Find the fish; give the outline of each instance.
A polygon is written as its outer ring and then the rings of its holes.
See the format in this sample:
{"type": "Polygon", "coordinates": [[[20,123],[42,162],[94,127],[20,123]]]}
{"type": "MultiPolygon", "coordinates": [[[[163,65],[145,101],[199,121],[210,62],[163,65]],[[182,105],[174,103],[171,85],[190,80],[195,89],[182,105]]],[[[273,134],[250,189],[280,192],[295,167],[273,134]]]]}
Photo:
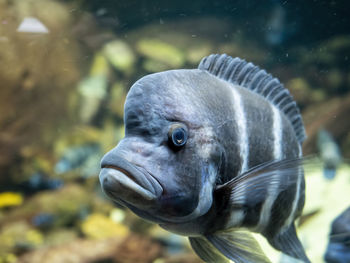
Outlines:
{"type": "Polygon", "coordinates": [[[31,220],[31,224],[36,227],[44,229],[49,229],[47,228],[52,227],[55,222],[55,215],[48,213],[43,212],[34,216],[31,220]]]}
{"type": "Polygon", "coordinates": [[[305,184],[303,166],[305,162],[301,146],[306,136],[301,114],[289,91],[275,78],[257,66],[239,58],[233,58],[225,54],[212,54],[202,59],[197,69],[179,69],[155,73],[143,77],[134,83],[127,94],[124,109],[125,137],[112,149],[102,157],[99,178],[104,193],[115,203],[126,207],[142,218],[157,224],[164,229],[179,235],[187,236],[194,251],[204,262],[227,262],[231,260],[237,263],[258,262],[270,262],[251,233],[255,232],[263,235],[273,247],[290,256],[305,262],[310,262],[296,233],[295,220],[301,215],[305,200],[305,184]]]}
{"type": "Polygon", "coordinates": [[[271,47],[278,47],[284,44],[288,44],[292,37],[296,34],[299,29],[300,25],[300,21],[296,18],[291,19],[291,15],[290,10],[286,1],[274,0],[270,0],[269,7],[269,11],[268,15],[265,20],[266,22],[264,26],[265,29],[264,38],[266,44],[271,47]]]}
{"type": "Polygon", "coordinates": [[[286,30],[286,12],[284,8],[280,5],[279,4],[275,4],[272,9],[270,17],[267,21],[266,27],[267,31],[265,35],[265,39],[267,43],[273,46],[279,45],[282,44],[285,38],[286,30]]]}
{"type": "Polygon", "coordinates": [[[326,263],[343,263],[350,262],[350,207],[349,207],[335,218],[331,226],[331,232],[329,238],[329,242],[324,258],[326,263]]]}
{"type": "Polygon", "coordinates": [[[41,171],[35,171],[29,178],[29,179],[20,184],[22,191],[26,193],[27,194],[33,194],[40,191],[47,190],[55,190],[60,188],[63,187],[64,183],[62,179],[49,177],[47,174],[41,171]]]}
{"type": "Polygon", "coordinates": [[[317,134],[317,146],[319,153],[320,156],[324,163],[324,176],[325,178],[330,180],[335,178],[337,168],[341,165],[342,161],[342,157],[340,149],[338,145],[332,135],[328,131],[324,129],[320,129],[317,134]]]}

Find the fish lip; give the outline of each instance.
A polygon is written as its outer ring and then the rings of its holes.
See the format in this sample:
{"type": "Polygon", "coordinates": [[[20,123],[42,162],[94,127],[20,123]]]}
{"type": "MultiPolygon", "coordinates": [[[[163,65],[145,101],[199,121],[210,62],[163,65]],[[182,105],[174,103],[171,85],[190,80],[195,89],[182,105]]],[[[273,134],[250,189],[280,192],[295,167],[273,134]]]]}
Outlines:
{"type": "MultiPolygon", "coordinates": [[[[121,184],[124,187],[128,188],[133,191],[140,195],[147,200],[152,200],[158,198],[163,192],[163,187],[155,177],[144,168],[130,162],[119,156],[117,158],[113,158],[113,162],[108,160],[106,161],[103,159],[101,163],[100,181],[102,188],[106,188],[104,186],[105,180],[110,180],[110,184],[115,185],[121,184]]],[[[117,192],[112,187],[108,187],[107,194],[109,193],[113,200],[116,199],[120,199],[117,192]]]]}
{"type": "Polygon", "coordinates": [[[112,165],[107,164],[105,165],[101,165],[102,170],[103,169],[108,168],[113,169],[119,171],[125,175],[132,180],[136,182],[135,178],[134,178],[130,172],[120,167],[112,165]]]}

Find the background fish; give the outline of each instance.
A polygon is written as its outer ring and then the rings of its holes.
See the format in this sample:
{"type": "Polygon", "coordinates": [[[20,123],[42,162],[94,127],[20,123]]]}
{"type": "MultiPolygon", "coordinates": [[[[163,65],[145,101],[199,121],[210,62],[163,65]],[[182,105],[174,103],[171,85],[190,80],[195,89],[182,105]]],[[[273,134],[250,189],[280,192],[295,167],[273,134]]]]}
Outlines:
{"type": "Polygon", "coordinates": [[[333,222],[331,227],[331,231],[329,237],[329,242],[326,253],[324,258],[327,263],[343,263],[350,262],[350,207],[349,207],[335,218],[333,222]]]}
{"type": "Polygon", "coordinates": [[[295,231],[294,221],[301,213],[304,203],[304,181],[301,145],[306,136],[299,110],[289,93],[278,80],[252,64],[238,58],[232,58],[226,55],[211,55],[202,60],[198,69],[165,71],[143,77],[132,86],[126,98],[124,114],[125,136],[116,147],[104,156],[101,162],[100,182],[105,193],[117,203],[126,206],[139,216],[157,223],[165,229],[189,237],[191,245],[200,258],[207,262],[227,262],[229,258],[235,262],[269,262],[249,231],[258,232],[265,236],[272,246],[293,257],[309,262],[295,231]]]}
{"type": "Polygon", "coordinates": [[[323,129],[322,129],[318,131],[317,138],[317,145],[320,157],[324,163],[324,177],[328,179],[332,179],[335,177],[337,168],[339,167],[342,161],[342,158],[340,149],[338,145],[332,135],[327,131],[323,129]]]}

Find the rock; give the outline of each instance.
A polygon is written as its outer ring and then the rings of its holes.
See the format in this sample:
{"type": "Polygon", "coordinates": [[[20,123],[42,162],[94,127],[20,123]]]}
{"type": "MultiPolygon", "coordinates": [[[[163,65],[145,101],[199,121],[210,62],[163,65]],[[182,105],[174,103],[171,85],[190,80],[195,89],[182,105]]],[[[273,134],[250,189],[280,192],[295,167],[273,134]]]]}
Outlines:
{"type": "Polygon", "coordinates": [[[145,59],[142,64],[143,68],[145,71],[153,73],[154,72],[158,72],[168,70],[170,69],[169,65],[166,64],[162,62],[152,59],[145,59]]]}
{"type": "Polygon", "coordinates": [[[76,147],[83,145],[93,145],[98,143],[104,131],[102,131],[94,126],[84,125],[78,125],[70,127],[72,128],[64,133],[59,137],[57,137],[53,146],[54,147],[53,151],[58,160],[63,155],[67,148],[76,147]]]}
{"type": "Polygon", "coordinates": [[[80,212],[82,208],[91,206],[92,200],[95,197],[88,193],[83,186],[75,184],[68,184],[55,191],[43,191],[35,195],[21,206],[11,210],[6,215],[6,217],[0,217],[0,227],[5,227],[10,222],[14,222],[24,220],[30,221],[33,217],[41,213],[46,213],[54,216],[54,221],[52,224],[52,228],[60,227],[71,224],[76,221],[79,217],[80,212]]]}
{"type": "Polygon", "coordinates": [[[205,47],[210,48],[211,52],[220,43],[227,41],[228,37],[232,31],[232,24],[224,21],[222,19],[210,17],[198,17],[194,18],[188,18],[169,20],[164,24],[154,23],[150,23],[135,29],[128,32],[128,36],[126,40],[131,44],[136,43],[142,39],[156,39],[169,44],[183,51],[194,50],[198,47],[201,51],[205,47]]]}
{"type": "Polygon", "coordinates": [[[233,39],[235,40],[227,41],[227,40],[222,44],[220,44],[217,51],[214,52],[230,54],[230,56],[243,58],[248,61],[251,62],[255,63],[257,65],[263,66],[262,63],[264,63],[267,59],[265,54],[264,54],[262,50],[261,50],[255,46],[251,42],[245,41],[242,39],[233,39]]]}
{"type": "Polygon", "coordinates": [[[149,235],[156,240],[161,241],[161,242],[165,248],[167,254],[172,256],[181,254],[189,250],[189,245],[188,238],[178,235],[172,233],[164,230],[157,225],[158,226],[152,226],[152,227],[149,231],[149,235]]]}
{"type": "Polygon", "coordinates": [[[103,154],[101,151],[100,146],[96,144],[85,144],[83,145],[75,146],[68,148],[66,148],[62,155],[60,159],[56,164],[54,169],[57,174],[61,174],[66,173],[71,171],[75,171],[82,177],[97,176],[99,172],[100,168],[100,159],[103,154]]]}
{"type": "Polygon", "coordinates": [[[110,98],[108,104],[109,105],[108,109],[112,112],[116,114],[120,119],[123,119],[124,111],[124,106],[126,95],[126,88],[124,84],[120,82],[116,82],[112,85],[110,93],[110,98]]]}
{"type": "Polygon", "coordinates": [[[348,157],[349,159],[350,153],[350,132],[345,138],[343,141],[342,145],[340,145],[342,149],[342,153],[343,155],[348,157]]]}
{"type": "Polygon", "coordinates": [[[154,261],[153,263],[203,263],[203,261],[196,255],[194,253],[187,253],[185,254],[168,257],[154,261]]]}
{"type": "Polygon", "coordinates": [[[350,95],[345,95],[347,96],[333,98],[321,103],[310,105],[303,113],[303,118],[306,129],[306,133],[308,137],[303,146],[304,155],[316,153],[316,146],[317,134],[320,129],[323,128],[330,132],[334,137],[337,142],[339,142],[340,146],[343,156],[348,158],[349,156],[345,154],[346,150],[345,148],[343,151],[343,147],[342,143],[345,139],[350,129],[350,122],[348,121],[350,112],[350,95]]]}
{"type": "Polygon", "coordinates": [[[103,100],[107,94],[108,82],[109,69],[108,64],[105,58],[101,54],[97,53],[94,57],[93,62],[90,69],[90,75],[80,81],[78,85],[78,93],[80,96],[80,108],[79,115],[82,123],[87,123],[91,122],[93,118],[96,114],[99,109],[101,104],[103,100]]]}
{"type": "Polygon", "coordinates": [[[30,226],[28,223],[23,220],[15,222],[12,222],[6,225],[6,227],[1,229],[0,234],[0,255],[6,253],[17,253],[37,248],[44,242],[44,238],[43,234],[39,231],[30,226]]]}
{"type": "Polygon", "coordinates": [[[350,36],[343,36],[334,36],[327,40],[322,42],[311,50],[299,47],[299,52],[293,56],[297,58],[297,62],[301,70],[303,70],[303,76],[313,82],[312,86],[324,91],[329,94],[336,95],[348,93],[348,83],[347,76],[349,68],[348,56],[344,55],[350,53],[350,36]]]}
{"type": "Polygon", "coordinates": [[[161,256],[161,245],[153,241],[146,237],[137,235],[131,235],[124,240],[124,241],[116,250],[114,263],[153,263],[154,260],[161,256]]]}
{"type": "Polygon", "coordinates": [[[328,72],[326,79],[328,83],[327,83],[331,88],[336,90],[340,87],[344,80],[343,78],[343,74],[339,71],[334,69],[328,72]]]}
{"type": "Polygon", "coordinates": [[[103,48],[103,54],[114,67],[115,68],[120,71],[128,75],[132,73],[134,69],[135,60],[135,56],[133,50],[129,47],[127,43],[121,40],[114,40],[105,44],[103,48]]]}
{"type": "Polygon", "coordinates": [[[204,43],[198,43],[195,47],[190,46],[186,51],[186,58],[188,61],[190,63],[194,65],[199,64],[199,63],[203,57],[208,56],[206,55],[211,54],[212,49],[213,49],[210,43],[202,42],[204,43]]]}
{"type": "Polygon", "coordinates": [[[113,237],[125,238],[129,233],[129,229],[125,226],[123,224],[114,222],[111,218],[107,217],[102,214],[96,214],[92,214],[87,217],[81,225],[81,229],[85,236],[90,237],[88,238],[103,239],[113,237]]]}
{"type": "Polygon", "coordinates": [[[47,34],[49,33],[49,31],[47,27],[38,19],[34,17],[25,17],[20,24],[17,29],[17,32],[28,33],[47,34]]]}
{"type": "MultiPolygon", "coordinates": [[[[125,129],[124,131],[124,126],[122,123],[118,124],[115,124],[114,120],[108,119],[104,122],[103,127],[103,129],[101,133],[99,138],[100,144],[104,153],[105,153],[115,147],[120,140],[124,137],[125,129]]],[[[120,105],[117,107],[121,107],[120,105]]]]}
{"type": "Polygon", "coordinates": [[[23,202],[23,198],[21,194],[20,193],[10,192],[3,192],[1,193],[0,194],[0,209],[5,207],[18,206],[22,204],[23,202]]]}
{"type": "Polygon", "coordinates": [[[87,240],[77,239],[73,241],[58,246],[42,248],[42,249],[27,253],[19,257],[17,263],[61,263],[63,262],[68,263],[77,263],[98,262],[102,262],[102,260],[111,260],[109,262],[114,258],[115,252],[117,247],[120,246],[123,240],[117,237],[113,237],[115,238],[111,238],[100,240],[87,240]]]}
{"type": "Polygon", "coordinates": [[[166,65],[170,68],[179,68],[184,65],[185,60],[184,53],[180,50],[174,46],[164,41],[162,41],[155,39],[145,38],[139,40],[136,44],[136,48],[139,53],[144,56],[153,60],[157,61],[166,65]]]}
{"type": "Polygon", "coordinates": [[[296,77],[298,78],[293,78],[287,81],[285,85],[288,90],[292,93],[294,98],[298,103],[300,105],[306,105],[306,106],[316,102],[320,102],[324,100],[325,98],[325,94],[321,90],[317,90],[311,89],[310,84],[304,78],[296,77]]]}
{"type": "Polygon", "coordinates": [[[48,232],[45,236],[45,246],[48,247],[58,246],[66,244],[71,242],[74,240],[78,239],[79,234],[77,229],[69,229],[61,228],[59,229],[55,229],[48,232]]]}
{"type": "Polygon", "coordinates": [[[125,218],[125,212],[123,210],[116,208],[114,208],[114,209],[110,211],[110,218],[113,222],[118,223],[122,223],[125,218]]]}
{"type": "Polygon", "coordinates": [[[301,58],[301,63],[310,65],[312,64],[322,66],[327,65],[333,67],[339,65],[343,66],[345,62],[346,64],[346,60],[343,55],[349,53],[350,49],[350,37],[345,35],[343,36],[334,36],[326,40],[321,42],[318,46],[314,48],[313,52],[308,52],[302,51],[299,53],[304,55],[301,58]]]}
{"type": "MultiPolygon", "coordinates": [[[[0,95],[0,169],[6,169],[13,164],[12,162],[22,157],[22,149],[27,148],[37,149],[30,152],[36,153],[41,149],[48,149],[56,136],[58,123],[62,130],[65,126],[60,124],[66,123],[69,118],[68,98],[80,75],[81,67],[79,62],[81,53],[79,49],[77,40],[70,35],[70,28],[72,23],[71,14],[67,5],[61,2],[40,0],[31,0],[25,1],[15,0],[10,3],[6,1],[0,1],[0,16],[4,18],[0,29],[1,41],[0,55],[1,59],[0,70],[0,80],[2,84],[0,95]],[[40,34],[19,32],[15,30],[26,17],[35,17],[49,30],[49,34],[40,34]],[[37,128],[39,123],[44,124],[37,128]]],[[[0,175],[0,181],[9,179],[0,175]]]]}

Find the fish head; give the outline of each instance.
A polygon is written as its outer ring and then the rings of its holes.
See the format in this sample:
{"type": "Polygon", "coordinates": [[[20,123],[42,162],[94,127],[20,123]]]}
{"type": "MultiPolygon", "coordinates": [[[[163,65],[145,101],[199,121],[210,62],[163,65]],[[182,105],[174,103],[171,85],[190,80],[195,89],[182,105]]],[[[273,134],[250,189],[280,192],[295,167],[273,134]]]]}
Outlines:
{"type": "Polygon", "coordinates": [[[104,156],[101,162],[100,182],[104,191],[112,200],[129,208],[138,215],[153,222],[162,223],[170,222],[177,223],[189,221],[201,216],[208,212],[213,203],[213,192],[220,167],[222,151],[209,118],[207,118],[199,94],[194,91],[193,75],[199,74],[196,69],[192,75],[192,70],[177,70],[153,74],[142,78],[133,85],[127,95],[124,110],[125,136],[118,145],[104,156]]]}

